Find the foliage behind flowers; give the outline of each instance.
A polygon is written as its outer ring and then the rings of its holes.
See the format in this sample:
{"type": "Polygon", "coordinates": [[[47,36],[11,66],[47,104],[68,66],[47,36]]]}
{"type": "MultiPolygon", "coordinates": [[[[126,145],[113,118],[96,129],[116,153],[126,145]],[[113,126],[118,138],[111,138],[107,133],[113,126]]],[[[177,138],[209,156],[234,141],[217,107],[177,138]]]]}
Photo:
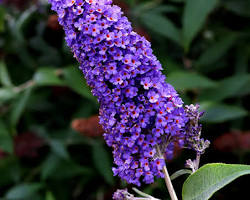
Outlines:
{"type": "MultiPolygon", "coordinates": [[[[71,130],[70,125],[71,121],[78,118],[89,117],[98,113],[98,106],[89,89],[85,84],[69,51],[63,42],[64,32],[56,26],[51,26],[52,17],[49,21],[48,5],[41,3],[30,6],[26,11],[19,12],[11,7],[1,6],[0,13],[0,50],[1,62],[0,71],[1,87],[0,91],[1,139],[0,144],[3,154],[0,167],[1,176],[0,185],[0,196],[15,199],[17,193],[19,198],[30,199],[92,199],[103,198],[110,199],[113,192],[116,188],[122,188],[118,179],[113,178],[111,168],[112,164],[109,149],[105,147],[102,138],[95,139],[82,136],[71,130]],[[31,132],[43,141],[33,158],[27,158],[15,153],[15,138],[25,132],[31,132]]],[[[123,1],[128,8],[127,14],[135,26],[145,35],[150,35],[154,51],[162,63],[167,76],[167,82],[171,83],[179,92],[185,103],[199,102],[206,112],[202,119],[204,121],[203,134],[213,142],[216,137],[234,129],[239,129],[238,134],[243,134],[239,131],[249,130],[247,110],[249,98],[249,71],[248,67],[249,53],[249,35],[247,30],[249,18],[247,10],[248,1],[210,1],[203,6],[194,4],[192,0],[184,2],[175,0],[161,2],[155,1],[123,1]],[[196,17],[192,17],[195,12],[196,17]]],[[[250,164],[246,151],[226,154],[213,150],[213,144],[210,150],[202,159],[202,163],[221,161],[239,163],[239,158],[243,163],[250,164]]],[[[235,185],[228,186],[228,191],[216,195],[227,199],[239,193],[244,194],[244,179],[240,179],[235,185]]],[[[166,194],[164,185],[160,179],[152,186],[142,188],[159,197],[166,194]]],[[[174,172],[177,168],[182,168],[188,151],[184,151],[181,157],[169,164],[169,172],[174,172]]],[[[174,183],[179,194],[181,181],[177,179],[174,183]]],[[[27,149],[33,146],[27,145],[27,149]]]]}

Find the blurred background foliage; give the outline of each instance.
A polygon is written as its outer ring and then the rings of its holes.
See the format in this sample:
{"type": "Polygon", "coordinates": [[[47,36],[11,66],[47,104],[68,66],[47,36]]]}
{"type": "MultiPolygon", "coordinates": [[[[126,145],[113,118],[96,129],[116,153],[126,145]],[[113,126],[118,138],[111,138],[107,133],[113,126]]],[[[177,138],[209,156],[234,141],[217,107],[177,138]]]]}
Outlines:
{"type": "MultiPolygon", "coordinates": [[[[85,82],[76,62],[65,44],[63,31],[57,22],[57,17],[50,10],[46,0],[1,0],[0,13],[0,195],[2,199],[51,200],[84,199],[89,200],[95,199],[99,200],[110,199],[112,194],[117,188],[126,187],[125,183],[112,176],[112,158],[111,149],[107,148],[101,136],[103,132],[98,123],[98,104],[85,82]]],[[[155,53],[163,64],[167,79],[179,92],[186,104],[199,102],[206,113],[202,119],[204,127],[203,136],[211,140],[211,147],[202,159],[202,164],[210,162],[242,163],[250,165],[250,127],[249,123],[250,79],[249,69],[250,47],[250,0],[116,0],[116,4],[120,5],[125,13],[131,20],[136,31],[151,41],[155,53]]],[[[213,199],[240,199],[247,194],[249,181],[247,176],[236,181],[215,195],[213,199]]],[[[195,157],[191,152],[177,150],[175,159],[169,162],[169,169],[171,173],[184,167],[185,159],[195,157]]],[[[158,180],[152,186],[142,186],[143,191],[168,199],[168,195],[162,180],[158,180]]],[[[185,176],[173,181],[179,195],[185,176]]]]}

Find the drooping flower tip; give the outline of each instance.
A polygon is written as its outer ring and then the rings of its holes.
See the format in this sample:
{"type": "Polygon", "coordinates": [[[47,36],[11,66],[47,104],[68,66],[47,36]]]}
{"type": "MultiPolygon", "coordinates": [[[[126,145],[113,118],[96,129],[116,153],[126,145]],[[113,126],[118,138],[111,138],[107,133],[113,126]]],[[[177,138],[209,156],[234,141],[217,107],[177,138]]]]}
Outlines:
{"type": "Polygon", "coordinates": [[[130,196],[132,199],[133,196],[128,193],[127,189],[123,189],[119,190],[119,188],[113,195],[113,199],[116,200],[127,200],[130,196]]]}
{"type": "Polygon", "coordinates": [[[210,141],[206,140],[204,140],[201,136],[202,125],[199,123],[200,119],[204,113],[205,112],[199,112],[200,106],[201,105],[194,105],[192,104],[188,106],[185,106],[185,111],[188,118],[188,122],[186,125],[186,144],[189,146],[187,147],[194,150],[199,154],[203,154],[210,144],[210,141]]]}

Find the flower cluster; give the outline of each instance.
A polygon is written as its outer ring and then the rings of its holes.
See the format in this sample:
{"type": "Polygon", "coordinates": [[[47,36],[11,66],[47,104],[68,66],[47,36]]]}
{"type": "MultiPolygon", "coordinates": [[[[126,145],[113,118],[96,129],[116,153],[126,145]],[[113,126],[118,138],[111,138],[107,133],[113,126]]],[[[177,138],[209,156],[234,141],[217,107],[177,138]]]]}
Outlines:
{"type": "Polygon", "coordinates": [[[127,189],[122,189],[124,190],[117,190],[113,195],[113,199],[116,200],[125,200],[129,199],[131,200],[135,197],[134,196],[128,193],[127,189]]]}
{"type": "Polygon", "coordinates": [[[187,124],[186,125],[186,133],[185,144],[189,145],[188,146],[188,148],[195,150],[197,154],[203,154],[205,150],[205,149],[209,147],[210,143],[208,140],[204,140],[203,138],[200,138],[201,136],[202,125],[200,124],[199,123],[200,118],[203,114],[203,112],[199,112],[199,110],[200,106],[191,104],[192,105],[186,106],[185,107],[185,111],[187,116],[189,120],[187,124]]]}
{"type": "Polygon", "coordinates": [[[155,177],[163,177],[162,170],[165,164],[164,160],[158,154],[156,148],[157,145],[162,147],[163,142],[169,144],[162,150],[166,157],[171,157],[173,153],[173,148],[174,144],[178,144],[183,147],[185,136],[185,126],[188,120],[186,116],[182,101],[173,87],[165,81],[165,76],[161,73],[162,68],[161,64],[153,54],[150,43],[143,37],[132,31],[131,24],[118,6],[112,4],[112,0],[49,0],[53,8],[57,13],[59,18],[59,22],[64,28],[66,35],[66,40],[74,55],[80,64],[80,68],[83,72],[88,83],[92,89],[92,93],[97,97],[100,104],[100,121],[105,131],[104,136],[107,144],[113,148],[114,164],[113,172],[129,183],[140,185],[142,181],[149,184],[153,182],[155,177]]]}

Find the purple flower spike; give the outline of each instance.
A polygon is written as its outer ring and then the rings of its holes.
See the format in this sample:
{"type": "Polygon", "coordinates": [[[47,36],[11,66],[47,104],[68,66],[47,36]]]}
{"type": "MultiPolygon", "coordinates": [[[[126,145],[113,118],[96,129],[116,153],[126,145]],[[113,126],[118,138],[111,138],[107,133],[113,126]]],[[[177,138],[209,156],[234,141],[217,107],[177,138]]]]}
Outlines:
{"type": "MultiPolygon", "coordinates": [[[[89,85],[92,89],[92,93],[96,96],[100,104],[100,121],[106,133],[104,135],[107,144],[113,148],[114,164],[116,165],[113,169],[114,174],[119,176],[128,182],[139,186],[141,182],[150,183],[154,182],[154,177],[162,178],[162,169],[165,164],[164,159],[160,158],[156,151],[156,145],[160,146],[163,155],[171,158],[174,151],[166,146],[173,145],[185,139],[185,126],[188,120],[184,109],[182,100],[172,86],[165,82],[165,77],[161,72],[162,66],[152,52],[151,45],[145,38],[132,31],[131,24],[118,6],[112,5],[112,0],[49,0],[52,6],[52,10],[56,11],[59,16],[59,22],[64,28],[66,35],[66,40],[74,55],[80,64],[80,68],[84,74],[89,85]]],[[[183,142],[178,143],[182,146],[183,142]]]]}

